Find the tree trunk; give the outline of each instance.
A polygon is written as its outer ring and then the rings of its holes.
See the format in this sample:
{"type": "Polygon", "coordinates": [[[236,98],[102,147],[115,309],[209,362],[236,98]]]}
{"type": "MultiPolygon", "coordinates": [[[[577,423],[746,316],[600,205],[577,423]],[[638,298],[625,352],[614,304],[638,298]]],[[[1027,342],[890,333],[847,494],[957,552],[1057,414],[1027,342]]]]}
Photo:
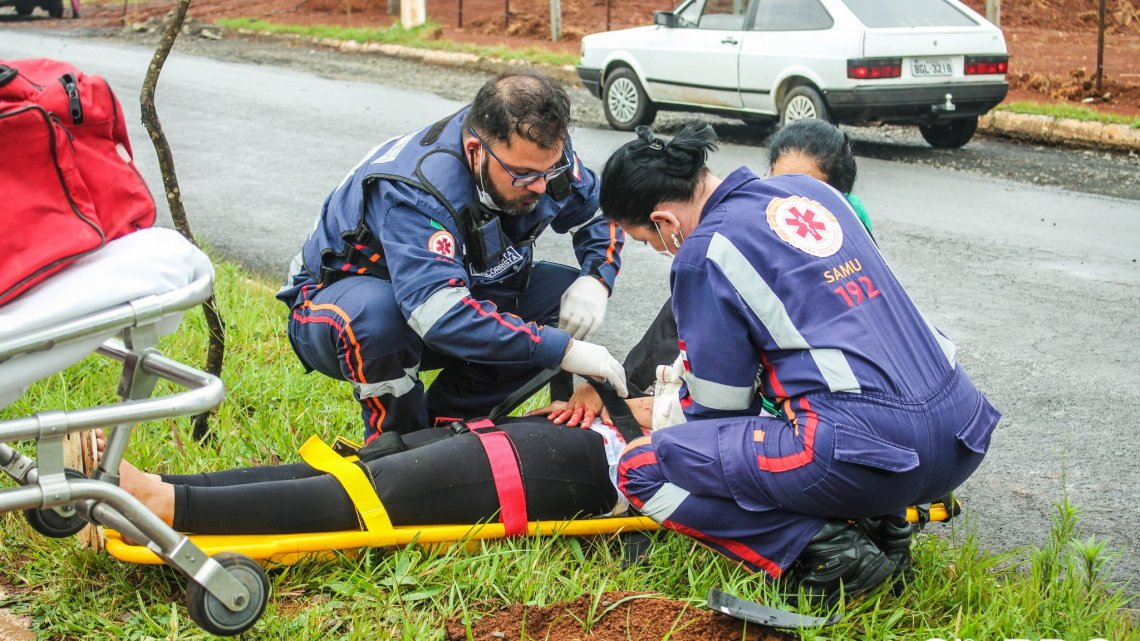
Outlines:
{"type": "MultiPolygon", "coordinates": [[[[161,70],[179,34],[190,4],[190,0],[179,0],[170,21],[166,26],[145,77],[140,97],[143,123],[149,133],[158,157],[166,199],[176,229],[193,244],[197,245],[187,219],[177,179],[172,152],[161,126],[154,103],[154,94],[161,70]]],[[[216,376],[220,376],[224,359],[225,338],[224,321],[221,316],[213,295],[202,305],[209,333],[209,345],[205,370],[216,376]]],[[[208,420],[210,412],[193,416],[193,437],[200,442],[209,436],[208,420]]]]}

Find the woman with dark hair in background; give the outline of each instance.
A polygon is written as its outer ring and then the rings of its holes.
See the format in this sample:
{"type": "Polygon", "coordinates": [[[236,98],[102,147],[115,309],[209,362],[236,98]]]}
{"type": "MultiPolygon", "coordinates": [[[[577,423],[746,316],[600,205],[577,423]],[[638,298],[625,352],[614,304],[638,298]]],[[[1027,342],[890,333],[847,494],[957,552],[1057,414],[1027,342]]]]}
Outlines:
{"type": "Polygon", "coordinates": [[[710,126],[691,122],[668,142],[646,128],[612,155],[604,169],[600,201],[604,214],[633,238],[674,256],[670,282],[684,365],[684,389],[676,399],[686,421],[657,431],[628,445],[619,468],[619,488],[641,513],[773,578],[788,576],[808,594],[829,603],[869,591],[897,572],[904,577],[909,565],[910,527],[903,516],[906,506],[945,497],[980,465],[999,415],[955,361],[955,346],[923,317],[886,264],[846,200],[833,188],[801,174],[761,179],[743,166],[722,179],[709,172],[705,159],[717,146],[710,126]],[[764,397],[775,400],[780,415],[761,411],[764,397]]]}

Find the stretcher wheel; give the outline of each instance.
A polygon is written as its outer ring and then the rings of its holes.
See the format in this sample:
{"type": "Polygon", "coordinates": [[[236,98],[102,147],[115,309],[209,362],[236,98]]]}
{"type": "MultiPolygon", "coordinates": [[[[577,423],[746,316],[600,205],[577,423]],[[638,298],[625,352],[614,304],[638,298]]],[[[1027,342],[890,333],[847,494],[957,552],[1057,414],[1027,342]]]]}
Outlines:
{"type": "MultiPolygon", "coordinates": [[[[73,507],[69,506],[62,506],[57,508],[37,509],[30,509],[25,511],[25,516],[30,526],[42,535],[52,538],[66,538],[74,535],[84,528],[87,522],[77,515],[73,507]]],[[[80,471],[70,468],[65,468],[64,473],[66,479],[82,479],[86,478],[80,471]]]]}
{"type": "Polygon", "coordinates": [[[205,631],[218,635],[229,636],[240,634],[252,626],[260,617],[264,611],[268,600],[269,588],[268,580],[261,566],[251,559],[241,554],[230,552],[221,552],[212,557],[249,591],[249,600],[240,611],[232,611],[200,584],[192,580],[187,584],[186,595],[187,609],[192,620],[205,631]]]}

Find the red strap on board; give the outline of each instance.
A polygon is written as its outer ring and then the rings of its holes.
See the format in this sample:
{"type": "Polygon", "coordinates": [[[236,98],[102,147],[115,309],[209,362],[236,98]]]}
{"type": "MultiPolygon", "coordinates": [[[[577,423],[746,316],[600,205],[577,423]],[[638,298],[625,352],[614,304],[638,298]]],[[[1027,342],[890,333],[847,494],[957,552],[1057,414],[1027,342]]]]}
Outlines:
{"type": "Polygon", "coordinates": [[[517,536],[527,533],[527,517],[525,493],[519,463],[512,442],[506,433],[496,430],[484,430],[495,426],[490,420],[481,420],[467,424],[468,429],[479,438],[489,461],[500,506],[500,520],[503,524],[505,536],[517,536]]]}

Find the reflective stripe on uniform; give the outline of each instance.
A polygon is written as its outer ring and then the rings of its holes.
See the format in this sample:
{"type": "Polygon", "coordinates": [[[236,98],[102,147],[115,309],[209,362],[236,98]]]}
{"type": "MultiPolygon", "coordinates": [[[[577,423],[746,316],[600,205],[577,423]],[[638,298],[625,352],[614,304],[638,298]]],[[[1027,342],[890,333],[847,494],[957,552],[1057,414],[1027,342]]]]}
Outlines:
{"type": "Polygon", "coordinates": [[[691,493],[680,487],[670,483],[664,483],[650,499],[646,501],[639,509],[641,513],[659,524],[670,518],[672,514],[691,493]]]}
{"type": "Polygon", "coordinates": [[[372,383],[354,383],[354,387],[358,394],[359,399],[373,398],[385,395],[400,397],[412,390],[418,380],[418,367],[405,368],[405,376],[394,379],[372,383]]]}
{"type": "Polygon", "coordinates": [[[956,366],[956,346],[953,342],[938,331],[929,321],[923,313],[919,309],[919,314],[946,357],[952,369],[956,366]]]}
{"type": "Polygon", "coordinates": [[[767,330],[779,349],[808,351],[812,357],[832,393],[840,391],[858,393],[862,390],[846,358],[841,351],[832,349],[813,349],[799,332],[789,315],[784,304],[740,251],[723,235],[715,233],[710,241],[707,257],[719,267],[736,291],[767,330]]]}
{"type": "Polygon", "coordinates": [[[702,406],[716,410],[740,410],[747,409],[752,403],[755,398],[757,390],[757,384],[746,387],[731,386],[699,378],[691,372],[685,372],[684,377],[688,386],[688,390],[693,399],[702,406]]]}
{"type": "Polygon", "coordinates": [[[437,291],[430,296],[419,306],[411,312],[408,323],[412,330],[418,335],[423,338],[443,316],[465,298],[470,296],[469,290],[465,287],[447,287],[437,291]]]}

